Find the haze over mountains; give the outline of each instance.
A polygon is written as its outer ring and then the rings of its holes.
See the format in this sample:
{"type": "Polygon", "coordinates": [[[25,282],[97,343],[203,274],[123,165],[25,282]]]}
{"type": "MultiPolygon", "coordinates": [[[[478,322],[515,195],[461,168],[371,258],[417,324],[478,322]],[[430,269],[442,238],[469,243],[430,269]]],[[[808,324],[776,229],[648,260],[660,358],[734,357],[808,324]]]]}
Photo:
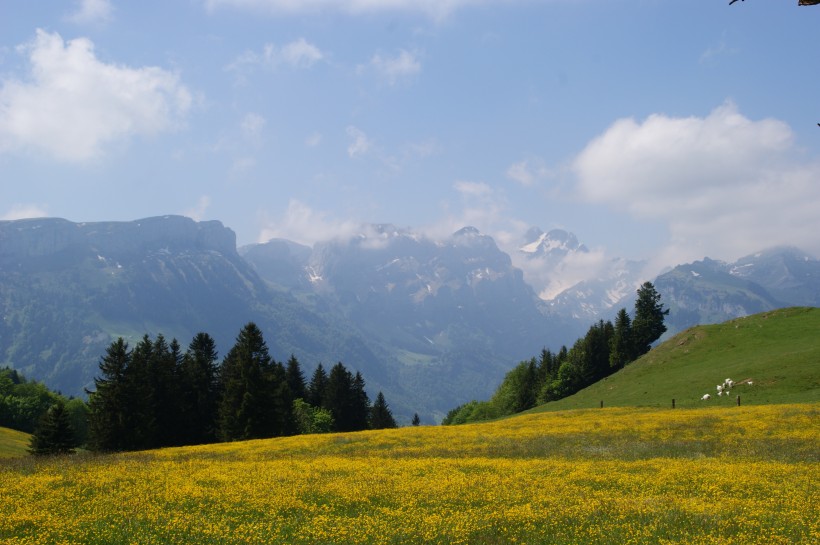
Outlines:
{"type": "MultiPolygon", "coordinates": [[[[338,361],[365,374],[371,398],[382,389],[401,422],[417,411],[426,422],[436,421],[448,410],[468,400],[488,398],[508,369],[546,348],[572,344],[597,319],[611,319],[619,307],[630,308],[644,263],[613,259],[598,277],[568,287],[546,300],[551,274],[582,263],[589,250],[570,232],[531,230],[515,256],[501,251],[493,239],[468,226],[439,241],[392,225],[365,225],[357,236],[318,243],[312,248],[281,239],[237,248],[235,234],[217,221],[197,222],[176,215],[126,222],[74,223],[59,219],[0,221],[0,365],[9,365],[68,394],[79,395],[92,384],[100,357],[113,338],[121,335],[133,344],[146,333],[176,337],[184,347],[199,330],[213,335],[223,356],[244,324],[254,320],[263,331],[273,357],[282,362],[295,353],[308,373],[321,361],[328,367],[338,361]],[[530,280],[514,263],[524,263],[530,280]]],[[[698,323],[710,323],[782,306],[820,304],[820,262],[794,248],[763,251],[730,264],[709,260],[679,266],[653,280],[670,312],[670,332],[698,323]]]]}

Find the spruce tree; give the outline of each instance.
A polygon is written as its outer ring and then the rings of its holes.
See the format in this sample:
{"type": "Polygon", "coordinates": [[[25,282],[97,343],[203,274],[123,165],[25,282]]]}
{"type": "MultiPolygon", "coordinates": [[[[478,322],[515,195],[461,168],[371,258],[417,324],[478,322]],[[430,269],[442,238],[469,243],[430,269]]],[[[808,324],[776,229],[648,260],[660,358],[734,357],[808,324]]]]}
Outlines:
{"type": "Polygon", "coordinates": [[[295,356],[291,355],[287,363],[286,369],[287,375],[287,382],[294,399],[300,398],[305,399],[307,395],[307,388],[304,376],[299,362],[295,356]]]}
{"type": "Polygon", "coordinates": [[[200,332],[194,337],[182,359],[181,370],[181,419],[185,444],[209,443],[216,440],[216,425],[219,394],[218,368],[218,355],[214,339],[206,333],[200,332]]]}
{"type": "Polygon", "coordinates": [[[344,432],[349,431],[355,431],[362,428],[357,427],[358,420],[354,413],[353,375],[339,362],[331,368],[324,391],[322,406],[331,412],[334,422],[334,431],[344,432]]]}
{"type": "Polygon", "coordinates": [[[396,428],[397,424],[391,412],[382,392],[380,391],[370,411],[370,429],[377,429],[396,428]]]}
{"type": "Polygon", "coordinates": [[[414,413],[411,423],[412,426],[419,426],[421,422],[418,413],[414,413]]]}
{"type": "Polygon", "coordinates": [[[108,346],[99,364],[102,377],[94,379],[95,391],[89,393],[89,435],[90,445],[93,449],[107,451],[123,450],[126,446],[131,432],[127,416],[127,391],[126,376],[132,356],[127,344],[121,337],[108,346]]]}
{"type": "Polygon", "coordinates": [[[271,409],[270,374],[271,359],[262,333],[252,321],[244,326],[237,337],[236,342],[223,361],[221,372],[222,384],[222,397],[219,408],[219,431],[221,439],[229,441],[273,436],[274,426],[271,409]]]}
{"type": "Polygon", "coordinates": [[[325,392],[327,387],[328,379],[327,373],[323,367],[322,363],[319,363],[313,374],[306,393],[307,396],[306,401],[311,405],[315,407],[325,407],[324,402],[325,392]]]}
{"type": "Polygon", "coordinates": [[[615,320],[613,336],[610,341],[610,348],[609,361],[610,367],[614,370],[618,370],[622,368],[627,364],[634,360],[635,354],[634,344],[632,338],[632,327],[631,320],[625,308],[619,310],[615,320]]]}
{"type": "Polygon", "coordinates": [[[645,282],[637,291],[638,297],[635,304],[635,311],[632,326],[633,339],[636,358],[650,351],[651,344],[658,340],[667,329],[664,323],[664,317],[669,314],[669,309],[664,309],[660,301],[661,297],[651,282],[645,282]]]}
{"type": "Polygon", "coordinates": [[[71,454],[75,452],[76,442],[75,434],[70,421],[70,417],[64,403],[60,401],[47,410],[31,437],[29,451],[36,455],[52,455],[71,454]]]}
{"type": "Polygon", "coordinates": [[[351,420],[353,430],[363,430],[368,428],[371,408],[369,399],[365,389],[365,382],[361,373],[357,371],[354,377],[352,385],[352,411],[351,420]]]}

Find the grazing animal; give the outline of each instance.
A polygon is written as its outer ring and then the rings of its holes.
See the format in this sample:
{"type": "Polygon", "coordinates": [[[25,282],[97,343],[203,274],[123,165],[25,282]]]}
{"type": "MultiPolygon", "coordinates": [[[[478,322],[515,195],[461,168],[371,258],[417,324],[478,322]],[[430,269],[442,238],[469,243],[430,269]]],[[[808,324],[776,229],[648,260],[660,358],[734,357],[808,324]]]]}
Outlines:
{"type": "Polygon", "coordinates": [[[703,401],[711,399],[711,396],[708,394],[704,394],[706,395],[702,396],[701,401],[703,401]]]}
{"type": "Polygon", "coordinates": [[[723,391],[724,387],[723,385],[717,385],[716,388],[719,394],[723,391]]]}

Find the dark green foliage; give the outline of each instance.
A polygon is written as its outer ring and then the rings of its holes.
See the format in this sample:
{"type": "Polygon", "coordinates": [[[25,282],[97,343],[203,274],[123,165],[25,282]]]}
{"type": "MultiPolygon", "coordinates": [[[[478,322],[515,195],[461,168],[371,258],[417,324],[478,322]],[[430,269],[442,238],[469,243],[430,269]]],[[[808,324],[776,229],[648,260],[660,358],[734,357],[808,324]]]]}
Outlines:
{"type": "Polygon", "coordinates": [[[419,426],[421,422],[418,413],[414,413],[411,423],[412,426],[419,426]]]}
{"type": "Polygon", "coordinates": [[[327,390],[328,377],[327,373],[324,369],[322,363],[319,363],[312,376],[307,392],[307,397],[306,399],[309,404],[316,407],[323,406],[326,388],[327,390]]]}
{"type": "Polygon", "coordinates": [[[635,304],[635,311],[632,323],[632,333],[636,352],[635,357],[639,357],[649,351],[651,344],[658,340],[667,329],[664,323],[664,317],[670,313],[668,309],[664,310],[660,300],[661,296],[650,282],[646,282],[637,290],[638,298],[635,304]]]}
{"type": "Polygon", "coordinates": [[[211,336],[201,331],[194,337],[182,359],[180,378],[181,388],[181,434],[184,444],[200,444],[214,442],[216,438],[216,427],[219,397],[219,376],[218,355],[215,342],[211,336]]]}
{"type": "Polygon", "coordinates": [[[328,433],[333,431],[334,425],[332,414],[327,409],[312,406],[299,397],[293,401],[293,414],[297,432],[301,434],[328,433]]]}
{"type": "Polygon", "coordinates": [[[270,408],[271,397],[266,383],[270,378],[272,364],[262,333],[254,323],[248,323],[240,332],[233,347],[223,361],[221,374],[223,395],[219,411],[220,426],[219,431],[222,440],[229,441],[273,436],[274,423],[270,408]]]}
{"type": "Polygon", "coordinates": [[[90,442],[93,449],[106,451],[124,450],[129,447],[130,426],[127,402],[129,395],[126,374],[131,358],[131,353],[126,342],[120,337],[108,347],[99,365],[102,376],[94,379],[96,390],[89,393],[89,422],[90,442]]]}
{"type": "Polygon", "coordinates": [[[370,411],[370,429],[379,429],[396,428],[397,424],[391,412],[382,392],[379,392],[374,403],[370,411]]]}
{"type": "Polygon", "coordinates": [[[0,371],[0,426],[31,433],[38,424],[41,417],[51,406],[61,400],[66,401],[63,397],[51,391],[42,384],[35,381],[29,381],[16,370],[3,367],[0,371]]]}
{"type": "Polygon", "coordinates": [[[622,308],[618,313],[615,320],[613,335],[610,341],[609,366],[616,370],[623,368],[629,362],[635,360],[635,351],[632,333],[632,326],[630,318],[626,310],[622,308]]]}
{"type": "Polygon", "coordinates": [[[291,355],[287,363],[286,370],[287,373],[286,378],[291,393],[294,399],[300,398],[304,399],[307,394],[307,388],[304,376],[299,362],[295,356],[291,355]]]}
{"type": "MultiPolygon", "coordinates": [[[[197,334],[183,355],[176,339],[168,343],[161,333],[153,340],[146,334],[131,351],[121,337],[111,344],[100,362],[101,377],[95,379],[96,390],[89,393],[90,448],[107,451],[134,450],[210,442],[216,440],[231,441],[307,433],[362,430],[368,427],[371,412],[364,379],[358,372],[354,375],[339,362],[328,377],[320,364],[307,388],[298,360],[292,355],[286,366],[271,357],[260,329],[252,322],[243,327],[221,365],[217,366],[217,352],[214,340],[206,333],[197,334]],[[314,405],[294,395],[294,391],[312,398],[321,395],[320,403],[314,405]]],[[[13,378],[0,379],[0,388],[9,389],[13,378]]],[[[80,408],[76,408],[76,418],[81,418],[80,408]]],[[[389,411],[382,395],[383,409],[389,411]]]]}
{"type": "Polygon", "coordinates": [[[71,424],[70,415],[63,402],[59,402],[50,408],[46,412],[32,435],[29,451],[36,455],[58,455],[74,453],[77,442],[74,430],[71,424]]]}

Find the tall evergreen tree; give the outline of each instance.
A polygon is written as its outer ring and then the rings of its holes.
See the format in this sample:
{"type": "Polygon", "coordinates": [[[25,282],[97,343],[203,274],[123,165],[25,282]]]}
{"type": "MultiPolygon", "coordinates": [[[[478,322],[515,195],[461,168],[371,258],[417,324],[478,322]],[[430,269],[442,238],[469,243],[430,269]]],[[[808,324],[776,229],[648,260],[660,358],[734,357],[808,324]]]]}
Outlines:
{"type": "Polygon", "coordinates": [[[613,335],[610,341],[610,348],[609,361],[610,367],[614,370],[618,370],[622,368],[627,364],[634,360],[635,349],[632,337],[632,327],[631,320],[626,310],[627,309],[621,308],[618,313],[615,320],[613,335]]]}
{"type": "Polygon", "coordinates": [[[120,337],[106,348],[106,353],[101,359],[99,366],[102,377],[94,379],[95,391],[89,393],[89,422],[90,446],[96,450],[113,451],[125,449],[130,430],[128,426],[126,400],[127,387],[126,375],[131,359],[131,353],[126,342],[120,337]]]}
{"type": "Polygon", "coordinates": [[[287,375],[287,382],[294,399],[300,398],[305,399],[307,395],[307,387],[304,376],[300,364],[295,355],[291,355],[287,363],[286,369],[287,375]]]}
{"type": "Polygon", "coordinates": [[[220,438],[227,441],[267,437],[274,435],[274,424],[271,411],[270,376],[271,359],[261,331],[252,321],[244,326],[237,337],[236,342],[225,358],[222,365],[222,398],[219,410],[220,438]]]}
{"type": "Polygon", "coordinates": [[[645,282],[637,291],[638,297],[635,304],[635,311],[632,326],[633,340],[635,348],[635,357],[639,357],[649,351],[652,343],[659,339],[667,329],[664,323],[664,317],[669,314],[669,309],[664,309],[660,301],[661,297],[651,282],[645,282]]]}
{"type": "Polygon", "coordinates": [[[380,391],[370,411],[370,429],[377,429],[396,428],[397,424],[388,405],[382,392],[380,391]]]}
{"type": "Polygon", "coordinates": [[[64,403],[58,402],[46,411],[31,438],[29,451],[36,455],[51,455],[70,454],[74,453],[76,445],[76,437],[67,411],[64,403]]]}
{"type": "Polygon", "coordinates": [[[319,363],[313,374],[307,390],[307,397],[306,401],[311,405],[315,407],[325,407],[324,403],[325,393],[327,388],[328,376],[321,362],[319,363]]]}
{"type": "Polygon", "coordinates": [[[192,340],[182,360],[181,369],[181,418],[185,444],[200,444],[216,441],[216,428],[219,394],[219,379],[218,354],[214,339],[206,333],[200,331],[192,340]]]}
{"type": "Polygon", "coordinates": [[[352,414],[351,418],[352,424],[354,430],[363,430],[368,428],[370,417],[370,411],[371,407],[369,398],[366,392],[364,379],[361,373],[357,371],[354,377],[352,385],[352,414]]]}
{"type": "Polygon", "coordinates": [[[419,413],[414,413],[411,423],[412,426],[419,426],[421,422],[420,418],[418,414],[419,413]]]}

